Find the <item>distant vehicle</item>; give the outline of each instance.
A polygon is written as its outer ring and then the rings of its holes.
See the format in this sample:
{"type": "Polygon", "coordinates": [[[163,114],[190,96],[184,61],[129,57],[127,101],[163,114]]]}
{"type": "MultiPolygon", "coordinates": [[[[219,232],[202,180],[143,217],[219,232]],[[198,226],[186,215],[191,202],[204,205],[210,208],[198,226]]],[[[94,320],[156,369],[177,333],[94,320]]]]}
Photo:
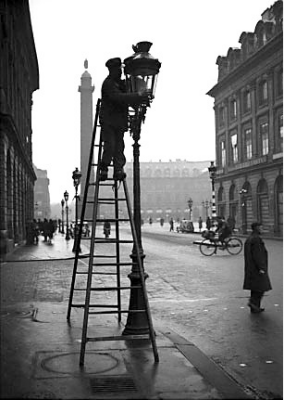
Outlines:
{"type": "Polygon", "coordinates": [[[179,233],[190,233],[194,232],[194,226],[192,221],[188,220],[183,220],[179,222],[181,223],[179,224],[181,225],[177,226],[176,231],[179,233]]]}

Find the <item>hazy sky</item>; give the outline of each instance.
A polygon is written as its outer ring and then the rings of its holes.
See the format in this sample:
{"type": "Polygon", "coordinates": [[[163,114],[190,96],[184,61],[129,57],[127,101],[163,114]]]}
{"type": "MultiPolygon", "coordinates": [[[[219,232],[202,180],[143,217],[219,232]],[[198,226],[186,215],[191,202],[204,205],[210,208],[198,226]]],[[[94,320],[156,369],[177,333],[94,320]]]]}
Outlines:
{"type": "MultiPolygon", "coordinates": [[[[30,0],[30,7],[34,37],[39,65],[40,89],[34,93],[32,117],[33,137],[33,160],[38,169],[47,169],[50,182],[51,203],[60,202],[66,189],[73,195],[72,171],[80,165],[80,95],[78,89],[86,57],[89,62],[88,70],[92,77],[95,88],[93,96],[94,114],[97,99],[101,94],[101,85],[108,72],[104,62],[113,57],[125,58],[133,54],[132,44],[145,40],[153,43],[150,53],[162,63],[159,75],[155,99],[147,113],[145,123],[142,128],[140,161],[149,161],[185,159],[189,161],[215,160],[215,135],[213,101],[206,93],[217,83],[218,69],[216,62],[218,56],[226,56],[229,47],[240,47],[239,38],[243,31],[253,31],[263,11],[275,2],[268,0],[205,0],[201,1],[185,0],[89,0],[30,0]]],[[[125,136],[126,149],[125,153],[128,161],[132,159],[132,140],[127,132],[125,136]]]]}

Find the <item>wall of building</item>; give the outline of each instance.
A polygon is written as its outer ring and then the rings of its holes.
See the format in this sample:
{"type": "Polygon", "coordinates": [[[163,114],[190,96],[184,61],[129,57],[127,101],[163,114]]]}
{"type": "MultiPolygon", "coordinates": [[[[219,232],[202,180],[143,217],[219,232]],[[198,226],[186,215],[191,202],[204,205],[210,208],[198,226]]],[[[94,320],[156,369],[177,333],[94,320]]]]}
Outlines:
{"type": "Polygon", "coordinates": [[[219,74],[217,83],[208,93],[214,100],[216,131],[216,157],[217,175],[215,185],[217,209],[217,213],[226,217],[230,215],[235,218],[237,227],[245,233],[249,231],[251,222],[258,220],[262,222],[266,232],[273,235],[283,235],[283,187],[282,183],[283,167],[283,31],[282,23],[283,15],[283,1],[277,1],[269,8],[263,12],[261,20],[257,22],[253,32],[243,32],[240,37],[241,49],[230,48],[226,57],[218,57],[217,62],[219,74]]]}
{"type": "MultiPolygon", "coordinates": [[[[163,162],[140,162],[140,169],[141,209],[141,218],[146,222],[151,216],[153,220],[162,218],[166,221],[173,217],[175,220],[184,218],[189,219],[189,214],[188,199],[192,198],[193,202],[192,211],[192,216],[195,222],[201,216],[204,221],[207,211],[211,216],[211,209],[205,209],[201,202],[210,202],[212,194],[208,170],[210,163],[209,161],[201,161],[193,162],[182,160],[163,162]]],[[[125,171],[127,175],[127,183],[131,201],[132,207],[134,203],[133,198],[133,167],[132,162],[127,162],[125,166],[125,171]]],[[[126,206],[120,205],[121,216],[127,215],[126,206]]],[[[106,207],[101,209],[101,213],[105,216],[110,212],[106,207]]]]}
{"type": "Polygon", "coordinates": [[[35,171],[37,179],[35,183],[34,190],[34,218],[43,220],[45,218],[50,219],[51,217],[50,199],[49,188],[49,180],[47,175],[47,171],[45,170],[38,169],[34,166],[35,171]]]}
{"type": "Polygon", "coordinates": [[[33,189],[36,178],[32,163],[32,136],[31,119],[32,93],[39,88],[39,77],[37,57],[34,42],[31,24],[28,0],[18,1],[1,1],[0,16],[0,47],[1,51],[0,64],[0,159],[1,166],[0,183],[1,188],[0,195],[0,228],[1,250],[2,254],[11,250],[14,244],[26,239],[26,223],[33,218],[34,208],[33,189]]]}

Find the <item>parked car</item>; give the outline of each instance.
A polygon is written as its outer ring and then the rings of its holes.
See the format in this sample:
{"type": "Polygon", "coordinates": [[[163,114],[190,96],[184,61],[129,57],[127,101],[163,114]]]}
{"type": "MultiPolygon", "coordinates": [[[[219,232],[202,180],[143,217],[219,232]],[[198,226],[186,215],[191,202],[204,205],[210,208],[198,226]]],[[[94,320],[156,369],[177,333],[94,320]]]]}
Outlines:
{"type": "Polygon", "coordinates": [[[185,220],[180,221],[180,224],[176,229],[178,233],[189,233],[194,232],[194,226],[192,221],[183,219],[185,220]]]}

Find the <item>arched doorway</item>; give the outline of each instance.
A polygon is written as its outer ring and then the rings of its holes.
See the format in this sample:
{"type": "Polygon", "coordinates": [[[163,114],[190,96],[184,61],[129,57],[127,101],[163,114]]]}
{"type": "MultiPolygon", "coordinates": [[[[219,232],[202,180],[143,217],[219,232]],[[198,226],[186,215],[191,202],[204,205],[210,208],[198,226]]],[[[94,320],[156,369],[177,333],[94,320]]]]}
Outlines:
{"type": "Polygon", "coordinates": [[[269,227],[269,207],[268,188],[267,183],[265,179],[261,179],[258,184],[257,189],[257,217],[258,221],[262,224],[264,229],[268,229],[269,227]]]}
{"type": "Polygon", "coordinates": [[[220,186],[219,191],[218,189],[217,200],[218,212],[218,216],[225,216],[226,209],[225,206],[226,205],[225,200],[225,192],[223,186],[220,186]]]}
{"type": "Polygon", "coordinates": [[[282,236],[283,234],[283,176],[281,175],[279,176],[278,176],[275,182],[274,190],[275,208],[275,214],[274,218],[275,224],[274,222],[275,228],[275,232],[277,235],[282,236]]]}

